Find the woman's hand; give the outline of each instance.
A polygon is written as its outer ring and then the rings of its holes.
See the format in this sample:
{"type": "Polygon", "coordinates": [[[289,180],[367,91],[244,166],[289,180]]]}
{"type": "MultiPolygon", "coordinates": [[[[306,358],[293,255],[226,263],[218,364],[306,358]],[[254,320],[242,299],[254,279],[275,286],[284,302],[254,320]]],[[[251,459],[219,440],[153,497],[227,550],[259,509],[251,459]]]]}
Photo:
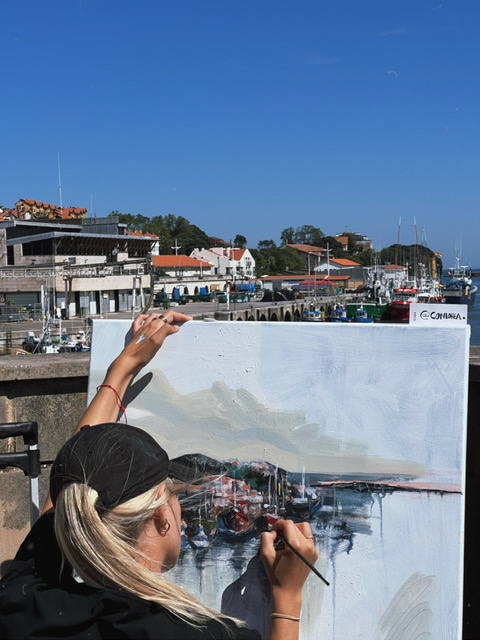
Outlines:
{"type": "Polygon", "coordinates": [[[98,388],[97,393],[80,419],[77,430],[86,424],[98,424],[117,421],[119,412],[119,405],[118,398],[122,399],[129,384],[142,367],[149,363],[161,346],[168,335],[178,332],[180,323],[184,323],[192,318],[189,316],[169,310],[163,314],[154,313],[141,315],[136,318],[132,326],[133,337],[120,354],[111,364],[102,385],[98,388]]]}
{"type": "Polygon", "coordinates": [[[162,314],[155,313],[139,315],[132,324],[132,331],[133,337],[117,358],[113,362],[111,366],[116,369],[121,368],[124,373],[134,375],[142,368],[150,362],[162,345],[166,337],[179,331],[180,325],[192,319],[192,317],[175,311],[169,310],[162,314]]]}
{"type": "Polygon", "coordinates": [[[272,593],[274,604],[274,610],[298,616],[301,603],[301,594],[302,588],[311,570],[286,546],[279,551],[275,547],[280,543],[282,538],[286,539],[294,548],[312,564],[318,559],[318,553],[309,523],[304,522],[296,524],[289,520],[278,520],[274,525],[272,531],[261,533],[261,540],[260,554],[267,574],[272,586],[272,593]]]}
{"type": "MultiPolygon", "coordinates": [[[[149,363],[161,346],[168,335],[178,332],[181,324],[192,319],[190,316],[170,310],[162,314],[155,313],[139,315],[132,324],[133,337],[120,354],[110,365],[103,383],[98,387],[97,392],[78,422],[76,432],[84,425],[93,425],[117,421],[119,414],[119,398],[122,399],[133,377],[140,371],[142,367],[149,363]]],[[[49,495],[41,512],[43,513],[53,506],[49,495]]]]}

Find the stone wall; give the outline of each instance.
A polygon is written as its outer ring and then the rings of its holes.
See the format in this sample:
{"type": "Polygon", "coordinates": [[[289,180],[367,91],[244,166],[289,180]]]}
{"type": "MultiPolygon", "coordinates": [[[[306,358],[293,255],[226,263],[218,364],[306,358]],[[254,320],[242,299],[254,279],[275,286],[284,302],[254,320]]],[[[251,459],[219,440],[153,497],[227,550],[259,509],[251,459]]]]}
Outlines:
{"type": "MultiPolygon", "coordinates": [[[[6,356],[0,357],[0,422],[37,421],[39,426],[39,448],[42,460],[52,460],[62,445],[72,433],[86,404],[89,354],[57,354],[59,355],[6,356]]],[[[0,470],[0,563],[12,557],[29,528],[29,481],[19,469],[0,470]]],[[[23,440],[19,438],[17,442],[0,439],[0,451],[24,450],[23,440]]],[[[47,495],[47,486],[50,464],[42,468],[40,480],[41,504],[47,495]]]]}

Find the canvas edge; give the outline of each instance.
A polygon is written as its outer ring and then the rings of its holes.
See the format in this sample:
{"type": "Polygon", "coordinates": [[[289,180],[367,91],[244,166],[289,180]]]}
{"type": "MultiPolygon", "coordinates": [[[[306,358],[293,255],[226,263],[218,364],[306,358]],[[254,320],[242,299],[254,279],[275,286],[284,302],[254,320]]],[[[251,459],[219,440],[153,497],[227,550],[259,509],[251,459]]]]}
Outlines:
{"type": "Polygon", "coordinates": [[[462,503],[461,510],[460,551],[458,579],[459,579],[459,609],[457,633],[458,640],[461,640],[463,635],[464,583],[464,575],[465,571],[464,567],[465,557],[465,528],[466,506],[466,466],[467,444],[468,414],[469,380],[469,361],[470,345],[471,327],[468,323],[465,333],[465,354],[464,377],[463,419],[462,456],[462,503]]]}

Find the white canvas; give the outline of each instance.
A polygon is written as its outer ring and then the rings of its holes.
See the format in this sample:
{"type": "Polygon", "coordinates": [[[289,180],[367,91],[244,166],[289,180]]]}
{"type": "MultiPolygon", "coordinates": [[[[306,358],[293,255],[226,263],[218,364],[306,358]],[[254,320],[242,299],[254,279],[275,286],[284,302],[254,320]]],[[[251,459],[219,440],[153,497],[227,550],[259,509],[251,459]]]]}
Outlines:
{"type": "MultiPolygon", "coordinates": [[[[332,584],[328,587],[312,574],[305,589],[301,636],[305,640],[459,640],[461,636],[461,604],[468,337],[469,327],[430,328],[404,325],[365,325],[191,322],[167,341],[151,364],[139,376],[146,386],[128,407],[128,421],[149,431],[172,456],[200,453],[219,461],[235,461],[227,468],[250,474],[256,463],[270,462],[267,485],[248,495],[251,480],[230,482],[210,496],[189,511],[194,523],[212,526],[212,514],[234,497],[244,510],[269,509],[309,518],[321,551],[318,567],[332,584]]],[[[256,557],[257,537],[226,539],[220,525],[202,549],[188,544],[171,576],[212,606],[240,615],[265,633],[269,610],[256,557]]],[[[94,321],[90,384],[91,397],[112,358],[122,350],[129,321],[94,321]]]]}

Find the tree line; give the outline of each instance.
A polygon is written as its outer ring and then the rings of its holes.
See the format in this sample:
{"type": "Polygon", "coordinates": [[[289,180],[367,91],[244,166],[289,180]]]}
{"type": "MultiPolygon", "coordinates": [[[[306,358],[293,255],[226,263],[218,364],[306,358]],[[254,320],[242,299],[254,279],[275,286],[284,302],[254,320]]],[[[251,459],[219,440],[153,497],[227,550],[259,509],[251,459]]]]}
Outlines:
{"type": "MultiPolygon", "coordinates": [[[[291,226],[281,230],[279,245],[272,239],[260,240],[255,248],[249,248],[256,262],[257,275],[269,275],[300,271],[304,268],[304,259],[300,253],[287,245],[304,244],[330,250],[330,258],[346,257],[366,266],[376,263],[410,265],[420,262],[430,263],[432,259],[436,260],[440,274],[442,267],[441,258],[430,249],[422,245],[405,245],[393,244],[376,253],[371,249],[364,249],[359,243],[363,238],[360,234],[349,232],[342,233],[348,238],[348,250],[333,236],[325,235],[321,229],[312,225],[303,225],[295,227],[291,226]]],[[[247,237],[239,233],[229,242],[215,236],[211,236],[184,217],[168,214],[149,217],[139,214],[123,213],[114,209],[109,216],[116,216],[118,221],[127,225],[128,230],[154,234],[159,236],[160,254],[173,254],[175,242],[181,253],[189,255],[194,248],[227,247],[247,248],[247,237]]]]}

